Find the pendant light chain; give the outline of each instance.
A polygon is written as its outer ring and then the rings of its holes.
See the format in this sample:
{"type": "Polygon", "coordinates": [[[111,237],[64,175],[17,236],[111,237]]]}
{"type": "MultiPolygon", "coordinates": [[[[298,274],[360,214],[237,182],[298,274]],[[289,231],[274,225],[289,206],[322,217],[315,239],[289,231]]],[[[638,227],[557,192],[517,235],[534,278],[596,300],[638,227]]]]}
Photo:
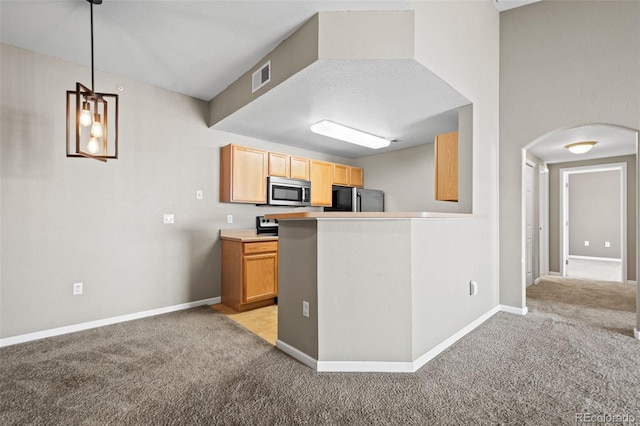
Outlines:
{"type": "Polygon", "coordinates": [[[93,27],[93,2],[90,2],[90,15],[91,37],[91,67],[92,83],[92,87],[91,89],[93,93],[95,93],[94,76],[94,48],[93,27]]]}

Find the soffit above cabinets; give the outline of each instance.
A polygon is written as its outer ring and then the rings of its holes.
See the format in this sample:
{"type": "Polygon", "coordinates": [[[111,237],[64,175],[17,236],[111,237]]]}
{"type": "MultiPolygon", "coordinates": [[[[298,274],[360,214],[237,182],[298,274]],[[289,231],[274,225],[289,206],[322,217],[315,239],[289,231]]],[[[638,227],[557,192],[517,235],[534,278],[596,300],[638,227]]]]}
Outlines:
{"type": "Polygon", "coordinates": [[[542,0],[493,0],[495,6],[500,12],[511,9],[538,2],[542,0]]]}
{"type": "Polygon", "coordinates": [[[459,107],[470,104],[468,100],[414,58],[414,11],[368,11],[364,12],[322,12],[313,17],[210,102],[210,126],[215,129],[349,158],[355,158],[432,142],[436,134],[449,132],[457,129],[459,107]],[[309,126],[325,119],[397,141],[387,148],[373,150],[312,133],[309,126]],[[272,68],[272,81],[253,94],[251,86],[251,75],[269,60],[272,68]]]}

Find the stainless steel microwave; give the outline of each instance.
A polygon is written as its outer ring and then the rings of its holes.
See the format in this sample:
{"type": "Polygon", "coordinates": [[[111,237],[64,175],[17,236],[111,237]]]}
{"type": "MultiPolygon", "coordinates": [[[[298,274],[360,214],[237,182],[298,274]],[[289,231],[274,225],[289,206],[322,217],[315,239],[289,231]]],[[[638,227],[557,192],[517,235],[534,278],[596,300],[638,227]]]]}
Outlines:
{"type": "Polygon", "coordinates": [[[269,176],[267,179],[267,204],[275,206],[295,206],[299,207],[311,205],[310,198],[310,194],[311,182],[306,180],[293,179],[269,176]]]}

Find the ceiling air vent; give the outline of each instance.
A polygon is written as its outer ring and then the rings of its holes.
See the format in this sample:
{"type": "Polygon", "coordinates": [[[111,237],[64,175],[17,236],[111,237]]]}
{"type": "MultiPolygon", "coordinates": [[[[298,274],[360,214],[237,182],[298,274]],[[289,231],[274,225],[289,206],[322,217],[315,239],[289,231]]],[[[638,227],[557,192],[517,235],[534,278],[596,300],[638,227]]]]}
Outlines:
{"type": "Polygon", "coordinates": [[[252,74],[252,93],[253,93],[271,81],[271,62],[269,61],[252,74]]]}

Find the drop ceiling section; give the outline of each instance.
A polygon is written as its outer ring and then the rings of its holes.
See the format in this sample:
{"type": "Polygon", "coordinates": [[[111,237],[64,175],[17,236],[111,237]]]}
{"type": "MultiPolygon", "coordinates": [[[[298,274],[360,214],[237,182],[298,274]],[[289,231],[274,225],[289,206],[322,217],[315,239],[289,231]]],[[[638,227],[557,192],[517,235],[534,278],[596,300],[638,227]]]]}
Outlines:
{"type": "Polygon", "coordinates": [[[432,142],[436,134],[457,129],[457,108],[470,103],[467,99],[413,58],[414,53],[413,11],[370,12],[322,12],[299,29],[307,33],[303,37],[296,32],[210,102],[212,117],[210,125],[215,129],[349,158],[355,158],[432,142]],[[373,150],[311,133],[309,126],[325,119],[397,141],[383,150],[373,150]],[[276,82],[251,95],[250,75],[267,60],[271,60],[274,77],[283,60],[291,76],[275,78],[276,82]],[[291,69],[285,58],[298,57],[293,50],[318,53],[314,61],[298,60],[301,69],[291,69]],[[234,101],[237,110],[215,114],[221,108],[227,108],[234,101]],[[302,47],[299,40],[304,40],[312,45],[302,47]],[[316,32],[310,37],[309,28],[316,32]],[[316,18],[318,24],[310,24],[316,18]]]}

